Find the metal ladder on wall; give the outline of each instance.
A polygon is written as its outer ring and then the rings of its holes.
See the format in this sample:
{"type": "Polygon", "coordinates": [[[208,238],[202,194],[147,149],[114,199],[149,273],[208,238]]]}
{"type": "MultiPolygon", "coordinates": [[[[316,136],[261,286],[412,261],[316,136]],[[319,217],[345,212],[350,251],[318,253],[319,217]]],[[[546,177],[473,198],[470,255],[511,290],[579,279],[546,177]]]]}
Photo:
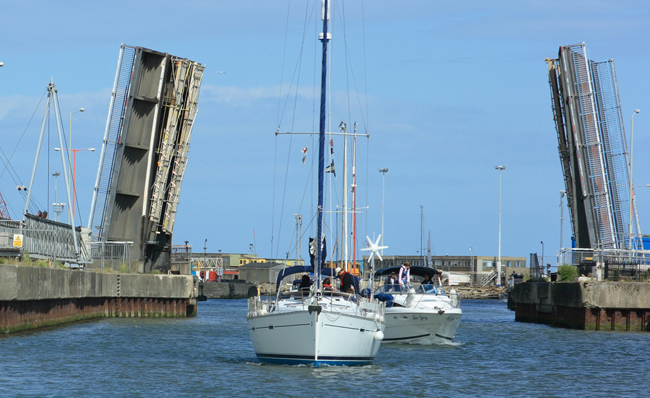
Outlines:
{"type": "Polygon", "coordinates": [[[168,204],[162,219],[162,230],[166,233],[172,233],[178,204],[178,198],[188,158],[188,154],[190,145],[191,134],[198,107],[198,101],[203,74],[205,67],[196,63],[191,65],[189,74],[191,82],[188,86],[185,107],[184,119],[180,131],[180,137],[174,158],[166,199],[168,204]]]}
{"type": "Polygon", "coordinates": [[[160,221],[169,174],[169,169],[172,164],[172,158],[174,153],[182,115],[185,105],[183,95],[186,89],[186,84],[189,72],[190,61],[186,60],[171,60],[173,84],[173,91],[170,97],[166,98],[164,106],[168,111],[167,125],[164,127],[158,151],[158,159],[150,206],[150,220],[157,223],[160,221]]]}
{"type": "Polygon", "coordinates": [[[135,47],[122,44],[118,60],[118,64],[109,109],[109,114],[106,126],[96,181],[94,189],[88,226],[92,234],[98,238],[103,234],[104,220],[113,173],[116,152],[122,138],[120,138],[129,89],[131,82],[131,77],[136,51],[135,47]]]}

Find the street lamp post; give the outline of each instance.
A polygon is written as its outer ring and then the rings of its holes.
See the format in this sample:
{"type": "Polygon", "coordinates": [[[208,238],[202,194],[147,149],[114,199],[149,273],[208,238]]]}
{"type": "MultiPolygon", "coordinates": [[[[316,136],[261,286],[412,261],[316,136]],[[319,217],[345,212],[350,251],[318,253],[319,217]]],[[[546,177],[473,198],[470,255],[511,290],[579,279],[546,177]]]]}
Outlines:
{"type": "Polygon", "coordinates": [[[630,187],[629,192],[629,227],[628,233],[629,249],[632,250],[632,230],[633,208],[633,178],[632,174],[633,168],[633,140],[634,124],[633,126],[634,115],[640,112],[640,109],[635,109],[631,118],[631,132],[630,149],[629,172],[630,187]]]}
{"type": "Polygon", "coordinates": [[[501,204],[502,194],[501,185],[502,187],[501,172],[507,167],[500,165],[498,166],[494,166],[495,169],[499,171],[499,220],[498,243],[498,250],[497,273],[497,286],[501,286],[501,211],[502,213],[501,204]]]}
{"type": "Polygon", "coordinates": [[[557,264],[558,268],[562,263],[562,246],[564,243],[564,195],[566,195],[566,191],[560,191],[560,253],[557,257],[557,264]]]}
{"type": "MultiPolygon", "coordinates": [[[[383,168],[378,170],[380,171],[378,172],[382,173],[382,220],[381,241],[381,245],[382,247],[385,245],[383,244],[384,238],[384,211],[385,199],[384,201],[385,195],[385,175],[387,171],[388,173],[388,168],[383,168]]],[[[381,250],[382,250],[381,254],[383,257],[383,247],[381,250]]]]}
{"type": "Polygon", "coordinates": [[[469,248],[470,254],[470,286],[473,286],[474,274],[474,267],[473,254],[472,247],[469,248]]]}
{"type": "MultiPolygon", "coordinates": [[[[72,143],[72,125],[71,121],[73,113],[84,112],[86,108],[78,108],[80,109],[74,111],[70,113],[69,118],[69,139],[67,148],[69,149],[73,148],[72,143]]],[[[68,169],[69,171],[68,176],[72,176],[72,166],[70,163],[70,159],[68,159],[68,169]]],[[[73,199],[72,205],[73,215],[74,213],[74,201],[73,199]]],[[[73,191],[73,196],[74,194],[74,189],[73,191]]]]}
{"type": "Polygon", "coordinates": [[[69,120],[69,137],[68,148],[72,148],[72,134],[71,119],[73,114],[79,112],[84,112],[85,110],[85,108],[81,108],[77,110],[70,113],[69,120]]]}
{"type": "Polygon", "coordinates": [[[55,215],[55,221],[60,221],[60,215],[65,207],[65,203],[59,203],[58,200],[57,189],[57,185],[58,177],[60,176],[60,172],[55,172],[51,174],[55,179],[55,203],[53,204],[55,215]]]}
{"type": "Polygon", "coordinates": [[[544,241],[542,241],[538,242],[542,244],[542,271],[544,268],[544,241]]]}
{"type": "MultiPolygon", "coordinates": [[[[73,220],[74,222],[75,213],[76,179],[76,160],[77,152],[82,151],[95,151],[95,148],[86,148],[82,149],[63,149],[73,153],[73,159],[74,157],[73,163],[74,163],[73,167],[72,178],[72,202],[71,207],[72,205],[72,212],[73,220]]],[[[55,151],[60,151],[62,148],[55,148],[55,151]]]]}

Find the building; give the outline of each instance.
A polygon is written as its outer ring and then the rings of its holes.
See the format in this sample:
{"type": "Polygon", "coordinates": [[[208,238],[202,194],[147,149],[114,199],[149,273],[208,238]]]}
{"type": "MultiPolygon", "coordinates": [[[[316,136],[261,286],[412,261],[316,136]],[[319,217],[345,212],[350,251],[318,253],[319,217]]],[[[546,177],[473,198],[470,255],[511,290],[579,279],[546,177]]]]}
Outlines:
{"type": "MultiPolygon", "coordinates": [[[[428,266],[444,271],[469,274],[473,285],[480,284],[480,281],[491,273],[496,269],[497,260],[497,256],[432,256],[430,265],[428,263],[428,257],[421,257],[416,255],[408,256],[395,256],[383,255],[383,261],[375,260],[375,268],[379,269],[388,267],[399,266],[405,262],[410,262],[412,266],[428,266]]],[[[529,271],[525,257],[511,257],[501,256],[501,265],[502,285],[504,285],[507,277],[514,272],[518,274],[529,275],[529,271]]],[[[364,263],[367,264],[368,256],[364,256],[364,263]]]]}
{"type": "MultiPolygon", "coordinates": [[[[190,244],[187,242],[183,245],[174,245],[172,249],[172,260],[175,262],[190,262],[192,272],[198,272],[201,270],[215,270],[221,279],[227,280],[238,279],[242,279],[251,281],[255,280],[259,282],[269,282],[266,277],[260,277],[259,270],[266,269],[262,273],[273,273],[276,266],[282,267],[287,266],[304,265],[304,260],[300,259],[271,259],[259,257],[255,254],[251,253],[209,253],[193,252],[190,244]],[[257,270],[251,274],[245,270],[246,275],[239,273],[243,266],[247,266],[247,270],[257,270]]],[[[270,281],[275,282],[274,276],[270,281]]],[[[277,272],[275,274],[277,278],[277,272]]]]}
{"type": "Polygon", "coordinates": [[[275,283],[279,274],[285,266],[285,263],[269,262],[252,262],[245,264],[238,267],[238,278],[247,282],[256,284],[265,283],[275,283]]]}

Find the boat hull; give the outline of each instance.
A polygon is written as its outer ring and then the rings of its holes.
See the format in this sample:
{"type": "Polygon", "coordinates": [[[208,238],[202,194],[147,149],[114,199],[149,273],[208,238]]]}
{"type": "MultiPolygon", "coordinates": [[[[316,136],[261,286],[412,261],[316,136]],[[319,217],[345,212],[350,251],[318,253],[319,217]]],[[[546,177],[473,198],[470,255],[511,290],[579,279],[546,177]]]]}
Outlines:
{"type": "Polygon", "coordinates": [[[369,364],[376,355],[381,343],[377,332],[381,332],[383,323],[361,316],[337,313],[324,310],[319,313],[315,311],[300,310],[292,312],[270,314],[248,318],[248,330],[258,359],[263,362],[277,364],[306,364],[315,366],[328,365],[342,365],[355,366],[369,364]]]}
{"type": "Polygon", "coordinates": [[[384,332],[385,336],[383,340],[384,343],[438,344],[439,343],[448,343],[453,341],[462,316],[462,311],[459,309],[451,309],[440,313],[436,311],[398,307],[396,308],[387,308],[385,314],[386,327],[384,332]]]}

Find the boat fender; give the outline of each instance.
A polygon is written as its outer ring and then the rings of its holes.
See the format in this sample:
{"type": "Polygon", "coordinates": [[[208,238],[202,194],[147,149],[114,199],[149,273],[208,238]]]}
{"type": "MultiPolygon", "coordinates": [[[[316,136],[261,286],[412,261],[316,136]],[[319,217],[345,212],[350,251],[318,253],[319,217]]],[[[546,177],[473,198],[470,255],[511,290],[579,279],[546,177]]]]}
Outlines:
{"type": "Polygon", "coordinates": [[[382,341],[384,339],[384,335],[382,331],[381,330],[377,330],[374,335],[374,339],[377,341],[382,341]]]}

